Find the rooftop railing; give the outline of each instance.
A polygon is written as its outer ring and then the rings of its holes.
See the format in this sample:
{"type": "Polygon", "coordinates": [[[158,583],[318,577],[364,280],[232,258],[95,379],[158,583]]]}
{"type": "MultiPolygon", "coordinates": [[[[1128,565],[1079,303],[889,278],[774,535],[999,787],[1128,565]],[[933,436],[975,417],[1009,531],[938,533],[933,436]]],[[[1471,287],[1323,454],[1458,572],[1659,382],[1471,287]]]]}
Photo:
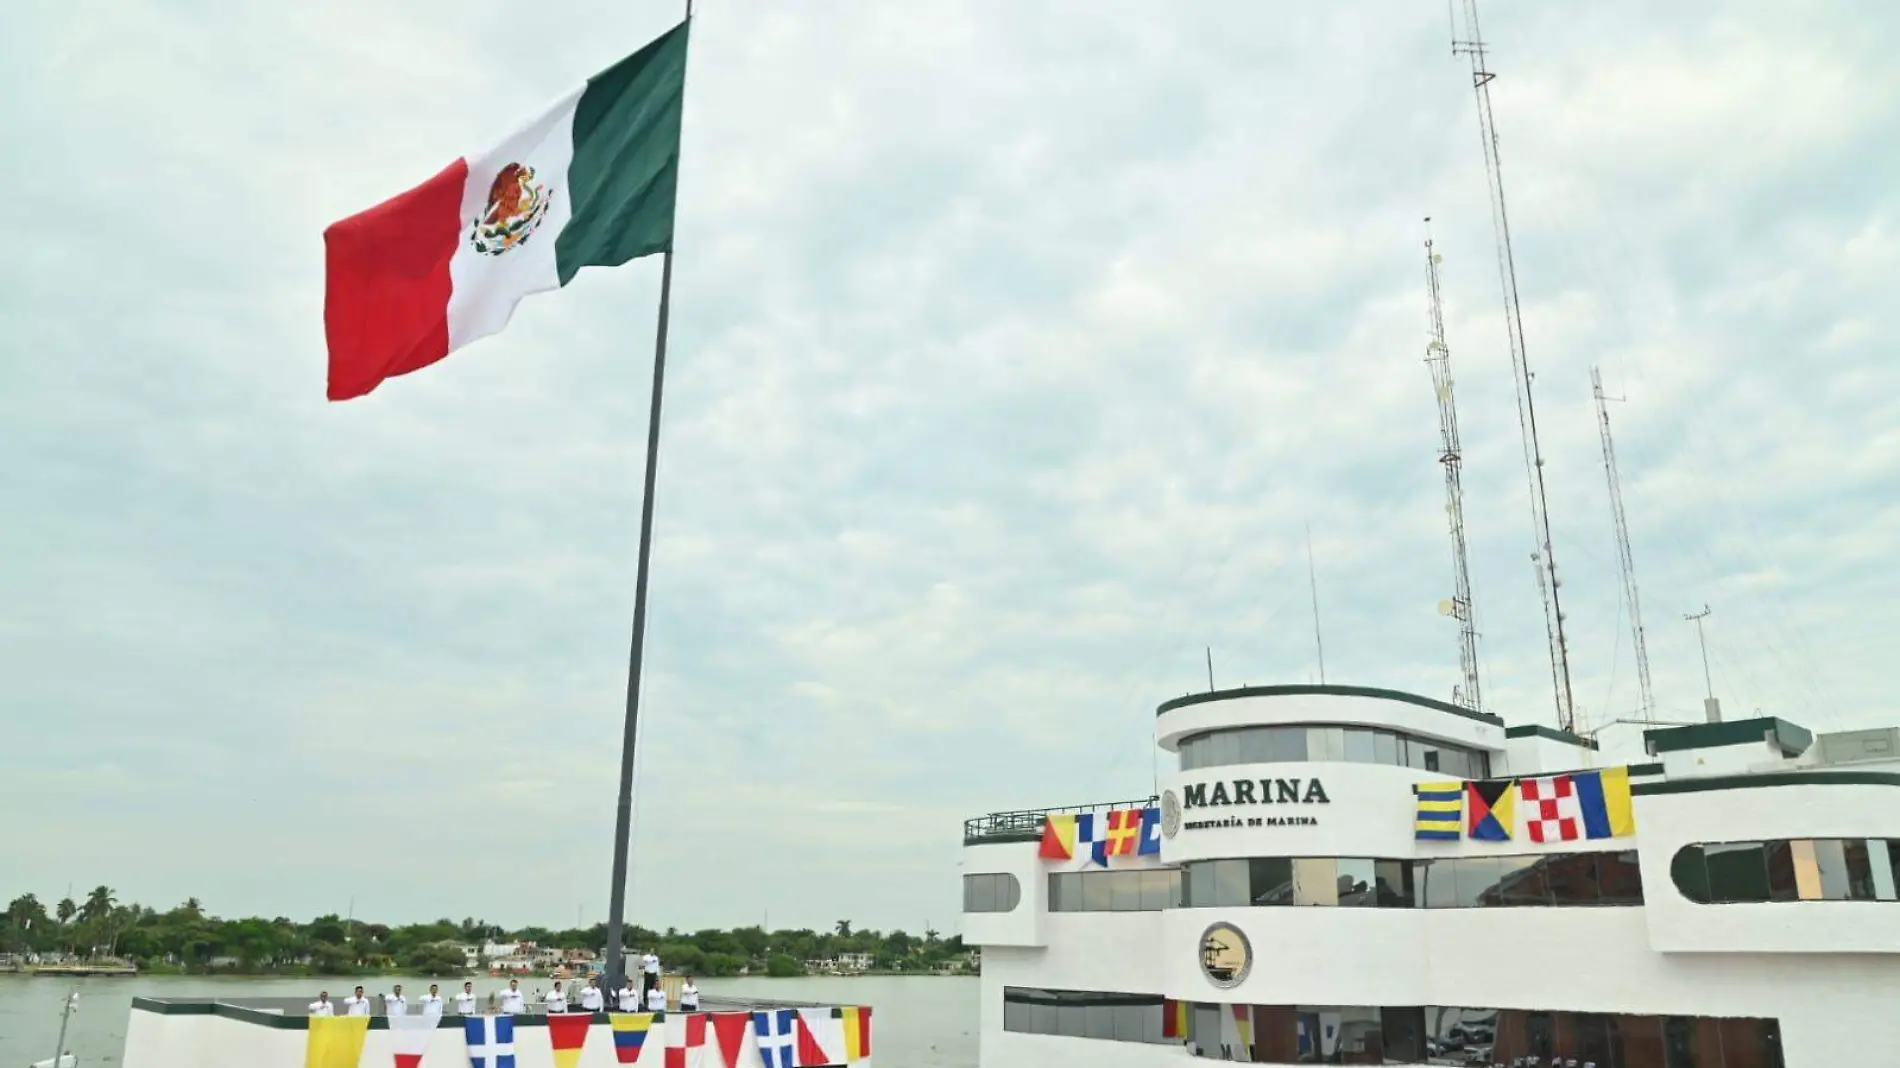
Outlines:
{"type": "Polygon", "coordinates": [[[1035,841],[1041,837],[1045,818],[1051,815],[1105,812],[1112,810],[1149,807],[1158,803],[1158,795],[1151,795],[1145,798],[1083,805],[998,812],[966,820],[964,824],[964,845],[1035,841]]]}

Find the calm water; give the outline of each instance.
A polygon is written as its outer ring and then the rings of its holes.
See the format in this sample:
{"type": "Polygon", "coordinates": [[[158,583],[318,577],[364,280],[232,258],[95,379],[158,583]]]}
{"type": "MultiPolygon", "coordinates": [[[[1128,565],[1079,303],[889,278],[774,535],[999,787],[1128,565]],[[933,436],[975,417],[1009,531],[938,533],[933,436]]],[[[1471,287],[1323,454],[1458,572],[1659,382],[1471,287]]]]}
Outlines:
{"type": "MultiPolygon", "coordinates": [[[[61,997],[76,986],[81,992],[79,1008],[72,1018],[67,1045],[84,1068],[118,1064],[132,996],[307,996],[313,1000],[318,989],[330,989],[333,998],[344,996],[359,979],[218,979],[195,977],[72,980],[0,974],[0,1068],[20,1068],[51,1056],[58,1032],[61,997]]],[[[831,978],[702,980],[706,993],[822,1003],[855,1003],[874,1006],[873,1050],[879,1068],[974,1068],[977,1061],[978,981],[972,978],[930,977],[831,978]]],[[[431,980],[389,977],[360,981],[374,993],[400,981],[411,996],[426,990],[431,980]]],[[[477,978],[476,990],[484,995],[501,983],[477,978]]]]}

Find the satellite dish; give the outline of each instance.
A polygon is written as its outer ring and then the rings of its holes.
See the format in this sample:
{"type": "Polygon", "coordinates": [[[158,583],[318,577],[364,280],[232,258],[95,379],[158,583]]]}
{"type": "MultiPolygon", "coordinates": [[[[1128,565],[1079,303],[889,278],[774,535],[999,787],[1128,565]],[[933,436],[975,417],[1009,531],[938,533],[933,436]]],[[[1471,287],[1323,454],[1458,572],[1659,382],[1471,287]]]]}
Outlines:
{"type": "Polygon", "coordinates": [[[1448,598],[1441,600],[1438,604],[1438,611],[1441,616],[1449,617],[1453,615],[1455,610],[1454,600],[1448,598]]]}
{"type": "Polygon", "coordinates": [[[1432,260],[1433,264],[1442,264],[1442,255],[1434,253],[1432,256],[1432,260]]]}

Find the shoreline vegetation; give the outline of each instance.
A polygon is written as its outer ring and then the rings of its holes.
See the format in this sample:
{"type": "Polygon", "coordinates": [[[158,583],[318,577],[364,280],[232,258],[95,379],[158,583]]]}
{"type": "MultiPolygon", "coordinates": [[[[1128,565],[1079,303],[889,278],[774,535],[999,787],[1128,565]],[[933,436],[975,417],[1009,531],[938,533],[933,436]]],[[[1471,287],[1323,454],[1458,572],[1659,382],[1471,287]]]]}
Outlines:
{"type": "MultiPolygon", "coordinates": [[[[606,923],[562,930],[534,927],[509,930],[476,918],[394,926],[330,914],[299,923],[285,917],[224,919],[208,914],[197,897],[164,911],[137,904],[121,904],[111,888],[100,885],[79,902],[67,897],[49,909],[33,893],[13,897],[0,919],[0,971],[50,965],[125,962],[144,975],[307,977],[417,976],[450,979],[480,976],[584,975],[601,964],[606,923]]],[[[696,930],[625,928],[629,956],[654,949],[668,972],[711,978],[750,976],[977,974],[978,959],[956,936],[944,940],[934,928],[915,936],[903,931],[856,930],[849,920],[838,920],[832,930],[740,928],[696,930]]]]}

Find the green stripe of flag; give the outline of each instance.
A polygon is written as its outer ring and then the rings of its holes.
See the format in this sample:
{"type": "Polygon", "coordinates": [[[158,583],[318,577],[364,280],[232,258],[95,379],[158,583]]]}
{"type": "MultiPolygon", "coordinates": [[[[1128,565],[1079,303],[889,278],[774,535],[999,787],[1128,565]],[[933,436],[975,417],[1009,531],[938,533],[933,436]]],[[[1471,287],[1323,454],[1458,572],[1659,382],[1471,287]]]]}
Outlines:
{"type": "Polygon", "coordinates": [[[566,286],[582,266],[617,266],[636,258],[672,249],[687,51],[690,22],[683,23],[589,81],[576,106],[572,129],[574,151],[567,178],[573,216],[555,240],[559,283],[566,286]]]}

